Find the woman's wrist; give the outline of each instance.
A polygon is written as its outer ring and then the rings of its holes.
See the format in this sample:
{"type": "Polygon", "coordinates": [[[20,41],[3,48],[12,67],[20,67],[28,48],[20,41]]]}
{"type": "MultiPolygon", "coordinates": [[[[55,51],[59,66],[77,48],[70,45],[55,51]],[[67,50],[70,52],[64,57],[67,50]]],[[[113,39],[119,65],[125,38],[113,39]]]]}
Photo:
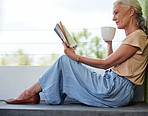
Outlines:
{"type": "Polygon", "coordinates": [[[112,41],[104,41],[108,44],[106,45],[112,46],[112,41]]]}
{"type": "Polygon", "coordinates": [[[113,52],[112,45],[112,41],[108,41],[110,42],[107,42],[107,56],[110,56],[113,52]]]}
{"type": "Polygon", "coordinates": [[[76,62],[81,63],[81,56],[77,56],[76,58],[76,62]]]}

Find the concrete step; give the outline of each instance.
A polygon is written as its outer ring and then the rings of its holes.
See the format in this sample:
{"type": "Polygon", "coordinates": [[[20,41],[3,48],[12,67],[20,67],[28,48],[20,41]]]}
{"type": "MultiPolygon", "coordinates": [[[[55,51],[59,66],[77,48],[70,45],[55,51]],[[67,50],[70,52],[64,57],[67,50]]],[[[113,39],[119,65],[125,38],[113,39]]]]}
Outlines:
{"type": "Polygon", "coordinates": [[[0,116],[148,116],[148,104],[144,103],[145,102],[137,103],[132,103],[127,106],[116,108],[100,108],[87,106],[77,102],[73,103],[67,102],[61,105],[48,105],[44,102],[46,101],[41,101],[40,104],[35,104],[37,105],[32,104],[20,105],[13,105],[7,104],[3,101],[0,101],[0,116]]]}

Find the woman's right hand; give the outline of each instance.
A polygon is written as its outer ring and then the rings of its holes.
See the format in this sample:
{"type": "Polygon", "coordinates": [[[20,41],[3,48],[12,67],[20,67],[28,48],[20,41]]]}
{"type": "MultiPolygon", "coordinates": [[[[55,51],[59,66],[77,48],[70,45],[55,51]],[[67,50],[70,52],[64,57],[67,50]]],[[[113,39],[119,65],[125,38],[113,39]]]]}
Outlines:
{"type": "Polygon", "coordinates": [[[113,52],[112,45],[112,41],[105,41],[107,44],[107,56],[110,56],[113,52]]]}
{"type": "Polygon", "coordinates": [[[112,41],[105,41],[108,45],[112,45],[112,41]]]}

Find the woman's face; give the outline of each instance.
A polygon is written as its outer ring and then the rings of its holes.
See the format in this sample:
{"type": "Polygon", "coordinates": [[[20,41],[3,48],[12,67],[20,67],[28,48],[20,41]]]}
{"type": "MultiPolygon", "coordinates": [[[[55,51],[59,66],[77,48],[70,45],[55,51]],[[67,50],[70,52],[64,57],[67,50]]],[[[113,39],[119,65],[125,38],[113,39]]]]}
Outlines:
{"type": "Polygon", "coordinates": [[[130,21],[130,17],[131,15],[130,10],[128,10],[125,8],[119,3],[115,4],[115,5],[113,9],[113,22],[114,20],[118,28],[119,29],[126,29],[127,26],[128,28],[130,21]]]}

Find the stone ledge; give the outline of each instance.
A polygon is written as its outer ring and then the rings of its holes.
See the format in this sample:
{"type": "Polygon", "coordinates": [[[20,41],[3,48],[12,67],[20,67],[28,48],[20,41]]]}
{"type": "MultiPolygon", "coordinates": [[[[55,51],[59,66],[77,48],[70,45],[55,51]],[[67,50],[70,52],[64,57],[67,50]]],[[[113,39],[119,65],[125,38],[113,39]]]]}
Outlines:
{"type": "Polygon", "coordinates": [[[32,105],[34,104],[18,105],[13,105],[7,104],[3,101],[0,101],[0,116],[99,116],[121,116],[148,116],[148,104],[144,103],[145,102],[136,103],[132,103],[127,106],[116,108],[100,108],[87,106],[79,103],[71,103],[67,102],[61,105],[47,105],[44,100],[43,102],[42,100],[40,104],[32,105]]]}

